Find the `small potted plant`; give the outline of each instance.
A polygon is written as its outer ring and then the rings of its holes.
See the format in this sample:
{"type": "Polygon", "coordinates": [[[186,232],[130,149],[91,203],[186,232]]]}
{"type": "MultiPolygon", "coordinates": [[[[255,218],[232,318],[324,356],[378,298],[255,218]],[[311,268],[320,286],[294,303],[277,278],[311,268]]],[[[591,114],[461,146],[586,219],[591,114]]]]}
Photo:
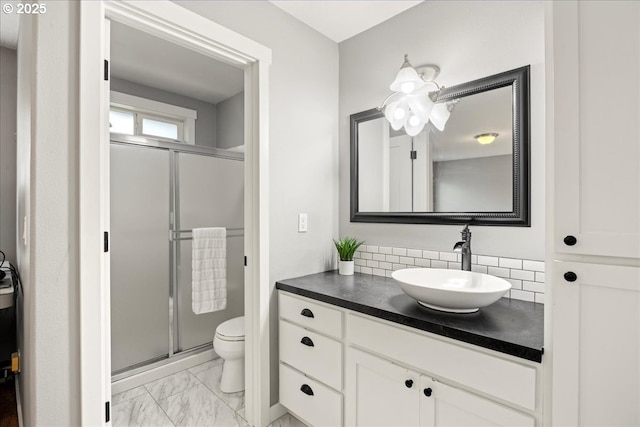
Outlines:
{"type": "Polygon", "coordinates": [[[339,275],[353,275],[354,271],[354,264],[353,257],[356,251],[365,241],[358,241],[352,237],[343,237],[338,240],[333,240],[339,256],[339,275]]]}

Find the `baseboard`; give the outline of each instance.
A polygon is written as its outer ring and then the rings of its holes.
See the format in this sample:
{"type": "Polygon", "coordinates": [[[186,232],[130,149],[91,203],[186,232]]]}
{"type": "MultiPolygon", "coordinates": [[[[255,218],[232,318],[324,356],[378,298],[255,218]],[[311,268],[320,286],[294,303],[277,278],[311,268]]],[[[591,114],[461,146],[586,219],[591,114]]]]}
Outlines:
{"type": "Polygon", "coordinates": [[[279,402],[271,406],[270,411],[270,424],[281,417],[287,413],[288,413],[288,410],[282,405],[279,402]]]}
{"type": "Polygon", "coordinates": [[[112,396],[113,395],[132,389],[156,380],[182,371],[214,359],[218,357],[214,351],[211,349],[189,356],[185,357],[175,361],[166,362],[161,365],[137,374],[112,382],[111,387],[112,396]]]}

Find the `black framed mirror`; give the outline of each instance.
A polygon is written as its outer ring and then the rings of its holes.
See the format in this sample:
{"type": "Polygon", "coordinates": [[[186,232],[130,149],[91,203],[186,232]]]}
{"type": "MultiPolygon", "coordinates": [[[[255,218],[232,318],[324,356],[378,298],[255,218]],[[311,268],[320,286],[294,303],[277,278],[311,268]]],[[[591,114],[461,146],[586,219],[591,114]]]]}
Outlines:
{"type": "Polygon", "coordinates": [[[393,131],[381,110],[376,108],[350,115],[351,157],[351,222],[496,225],[507,226],[530,226],[530,134],[529,65],[441,90],[435,103],[445,103],[450,111],[449,121],[441,132],[429,123],[417,136],[408,136],[403,130],[393,131]]]}

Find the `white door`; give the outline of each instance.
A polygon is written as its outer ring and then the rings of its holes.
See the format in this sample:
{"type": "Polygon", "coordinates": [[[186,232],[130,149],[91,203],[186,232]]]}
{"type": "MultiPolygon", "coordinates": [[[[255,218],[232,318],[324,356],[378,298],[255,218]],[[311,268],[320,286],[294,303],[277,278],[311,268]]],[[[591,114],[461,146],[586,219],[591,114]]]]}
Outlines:
{"type": "Polygon", "coordinates": [[[420,376],[420,427],[437,427],[452,426],[465,427],[472,426],[476,427],[493,426],[525,426],[534,427],[535,419],[531,416],[467,392],[436,381],[426,376],[420,376]]]}
{"type": "Polygon", "coordinates": [[[418,426],[419,420],[419,374],[372,355],[349,347],[347,351],[345,406],[345,425],[352,426],[384,426],[393,427],[418,426]]]}
{"type": "Polygon", "coordinates": [[[552,118],[555,164],[555,215],[555,252],[636,258],[640,257],[640,100],[640,1],[563,1],[553,3],[553,55],[546,58],[552,64],[553,84],[553,98],[547,102],[554,112],[552,118]],[[603,88],[603,70],[616,81],[610,89],[603,88]]]}
{"type": "Polygon", "coordinates": [[[553,366],[553,409],[554,425],[590,425],[623,426],[640,425],[640,268],[586,263],[555,261],[553,265],[552,280],[554,284],[554,303],[551,308],[554,320],[553,347],[554,351],[553,366]]]}

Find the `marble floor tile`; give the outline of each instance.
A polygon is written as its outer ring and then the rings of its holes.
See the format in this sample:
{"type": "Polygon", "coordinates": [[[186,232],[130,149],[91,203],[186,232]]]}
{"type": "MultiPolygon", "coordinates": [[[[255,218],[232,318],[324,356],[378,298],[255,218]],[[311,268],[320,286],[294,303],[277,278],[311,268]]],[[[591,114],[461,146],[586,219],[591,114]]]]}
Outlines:
{"type": "Polygon", "coordinates": [[[233,393],[225,393],[220,390],[220,383],[223,364],[216,364],[205,370],[203,370],[195,374],[196,378],[206,386],[210,390],[236,412],[242,410],[244,407],[245,400],[244,395],[244,391],[233,393]]]}
{"type": "Polygon", "coordinates": [[[176,426],[202,426],[225,427],[248,427],[247,422],[202,384],[159,401],[160,406],[167,414],[176,426]]]}
{"type": "Polygon", "coordinates": [[[151,396],[145,390],[144,394],[128,399],[117,405],[113,405],[112,410],[112,425],[115,427],[128,426],[138,426],[173,427],[174,425],[164,412],[151,396]]]}
{"type": "Polygon", "coordinates": [[[194,375],[195,375],[203,371],[205,371],[213,367],[218,365],[222,365],[224,361],[221,357],[216,359],[212,360],[199,365],[197,365],[189,369],[190,372],[194,375]]]}
{"type": "Polygon", "coordinates": [[[111,406],[115,406],[124,402],[130,399],[144,394],[148,394],[148,393],[144,386],[141,386],[125,391],[112,396],[111,402],[111,406]]]}
{"type": "Polygon", "coordinates": [[[160,379],[144,385],[147,390],[155,400],[163,399],[175,394],[180,393],[199,384],[199,381],[187,370],[160,379]]]}
{"type": "Polygon", "coordinates": [[[308,427],[299,420],[290,414],[288,413],[281,417],[270,424],[269,427],[308,427]]]}

